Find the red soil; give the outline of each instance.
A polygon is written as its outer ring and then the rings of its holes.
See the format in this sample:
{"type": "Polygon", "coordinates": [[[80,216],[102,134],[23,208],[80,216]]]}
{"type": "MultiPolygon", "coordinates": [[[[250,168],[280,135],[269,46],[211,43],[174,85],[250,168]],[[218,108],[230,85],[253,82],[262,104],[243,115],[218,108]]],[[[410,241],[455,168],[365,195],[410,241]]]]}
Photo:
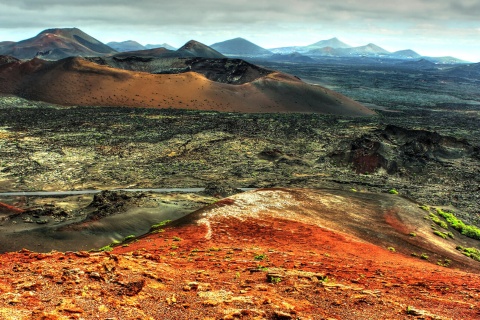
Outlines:
{"type": "Polygon", "coordinates": [[[242,85],[231,85],[211,81],[199,74],[192,72],[166,75],[127,71],[98,65],[79,58],[72,58],[53,62],[47,62],[36,59],[22,63],[18,62],[0,67],[0,93],[15,94],[30,99],[44,101],[64,105],[112,106],[124,106],[158,108],[170,108],[246,112],[312,112],[358,116],[371,115],[375,112],[346,97],[327,89],[316,86],[312,86],[290,76],[274,73],[250,83],[242,85]]]}
{"type": "MultiPolygon", "coordinates": [[[[234,197],[235,202],[223,202],[221,207],[214,205],[157,233],[151,234],[125,246],[116,247],[111,253],[62,253],[40,254],[29,252],[10,253],[0,256],[1,269],[0,288],[0,318],[67,319],[328,319],[479,319],[480,274],[444,267],[394,252],[338,231],[328,229],[305,221],[279,217],[284,209],[278,209],[274,214],[271,207],[257,208],[245,205],[244,197],[234,197]],[[230,215],[228,209],[237,210],[240,203],[246,213],[236,217],[230,215]]],[[[295,191],[281,191],[298,197],[295,191]]],[[[285,211],[289,211],[289,205],[285,203],[285,211]]]]}
{"type": "Polygon", "coordinates": [[[5,211],[8,213],[23,213],[24,211],[24,210],[7,204],[0,202],[0,212],[5,211]]]}

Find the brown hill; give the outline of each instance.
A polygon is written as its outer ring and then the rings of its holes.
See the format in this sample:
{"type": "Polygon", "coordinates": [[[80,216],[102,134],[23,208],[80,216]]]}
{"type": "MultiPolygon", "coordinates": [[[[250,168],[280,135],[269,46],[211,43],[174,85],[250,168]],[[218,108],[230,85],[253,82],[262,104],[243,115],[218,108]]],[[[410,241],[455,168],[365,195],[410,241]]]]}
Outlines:
{"type": "Polygon", "coordinates": [[[4,65],[5,64],[13,63],[14,62],[18,62],[19,60],[15,58],[10,56],[6,56],[0,55],[0,66],[4,65]]]}
{"type": "Polygon", "coordinates": [[[408,319],[478,319],[480,283],[479,268],[464,262],[466,258],[454,253],[445,255],[453,244],[430,236],[429,224],[413,204],[398,197],[340,193],[327,191],[272,189],[249,192],[224,199],[170,226],[155,226],[151,234],[138,239],[130,239],[114,248],[104,247],[105,252],[56,252],[41,254],[26,250],[0,255],[3,271],[0,280],[0,316],[5,319],[24,318],[47,319],[81,318],[86,319],[107,318],[130,319],[408,319]],[[429,253],[428,261],[402,254],[402,250],[429,253]],[[451,268],[444,258],[449,256],[455,260],[453,266],[464,269],[451,268]],[[411,238],[406,232],[416,231],[418,236],[411,238]]]}
{"type": "Polygon", "coordinates": [[[206,45],[194,40],[191,40],[183,46],[177,50],[177,54],[178,53],[185,57],[192,57],[213,58],[225,58],[225,56],[219,52],[206,45]]]}
{"type": "Polygon", "coordinates": [[[217,51],[195,40],[191,40],[183,46],[177,50],[170,50],[163,47],[143,50],[130,51],[126,52],[117,53],[112,55],[114,58],[118,58],[122,59],[135,57],[152,58],[188,58],[186,57],[195,58],[195,57],[200,58],[220,59],[227,58],[217,51]]]}
{"type": "Polygon", "coordinates": [[[85,33],[79,29],[75,28],[58,28],[56,29],[48,29],[41,32],[35,37],[21,41],[0,46],[0,54],[13,56],[20,59],[30,59],[38,56],[45,59],[56,60],[71,56],[98,56],[108,54],[115,53],[116,51],[85,33]]]}
{"type": "Polygon", "coordinates": [[[275,72],[241,85],[234,85],[214,82],[197,73],[189,72],[178,74],[152,74],[122,70],[99,65],[80,58],[68,58],[63,60],[52,62],[35,59],[25,62],[18,62],[0,66],[0,92],[18,95],[29,99],[38,100],[65,105],[88,105],[145,107],[248,112],[310,112],[358,116],[370,115],[374,112],[346,97],[322,87],[309,85],[291,76],[275,72]]]}

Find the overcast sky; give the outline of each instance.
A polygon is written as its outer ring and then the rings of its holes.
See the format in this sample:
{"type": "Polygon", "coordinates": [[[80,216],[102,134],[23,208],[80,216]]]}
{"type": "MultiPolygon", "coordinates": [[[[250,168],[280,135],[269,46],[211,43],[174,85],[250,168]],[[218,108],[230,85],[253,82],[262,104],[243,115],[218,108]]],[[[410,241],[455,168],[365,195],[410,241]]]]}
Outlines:
{"type": "Polygon", "coordinates": [[[453,56],[475,62],[480,62],[480,0],[320,0],[243,0],[239,1],[201,0],[194,1],[172,0],[92,0],[76,1],[54,0],[0,0],[0,41],[16,41],[32,37],[44,29],[55,27],[76,27],[105,43],[112,41],[135,40],[143,44],[168,43],[178,48],[192,38],[208,45],[236,37],[243,37],[265,48],[295,45],[306,45],[335,36],[354,47],[372,42],[390,51],[412,49],[423,55],[436,56],[453,56]]]}

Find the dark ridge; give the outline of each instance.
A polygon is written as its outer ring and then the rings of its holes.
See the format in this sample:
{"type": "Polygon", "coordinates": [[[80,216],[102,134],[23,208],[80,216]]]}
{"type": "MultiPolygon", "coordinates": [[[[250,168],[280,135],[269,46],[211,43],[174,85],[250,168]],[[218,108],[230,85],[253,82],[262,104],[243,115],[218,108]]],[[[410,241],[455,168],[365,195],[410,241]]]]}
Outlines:
{"type": "MultiPolygon", "coordinates": [[[[210,80],[218,82],[239,85],[251,82],[273,72],[240,59],[235,59],[223,58],[219,59],[213,58],[160,58],[145,56],[129,55],[124,53],[111,57],[102,57],[88,58],[86,59],[101,65],[107,65],[114,68],[118,68],[126,70],[135,71],[147,72],[155,74],[177,74],[192,71],[203,75],[210,80]]],[[[163,49],[171,53],[171,51],[163,49]]]]}
{"type": "Polygon", "coordinates": [[[100,44],[93,43],[77,35],[73,35],[74,39],[76,40],[83,45],[94,51],[101,53],[107,54],[112,52],[112,49],[111,49],[102,43],[100,44]]]}
{"type": "Polygon", "coordinates": [[[0,66],[6,64],[7,64],[14,62],[19,62],[20,60],[14,57],[6,55],[0,55],[0,66]]]}

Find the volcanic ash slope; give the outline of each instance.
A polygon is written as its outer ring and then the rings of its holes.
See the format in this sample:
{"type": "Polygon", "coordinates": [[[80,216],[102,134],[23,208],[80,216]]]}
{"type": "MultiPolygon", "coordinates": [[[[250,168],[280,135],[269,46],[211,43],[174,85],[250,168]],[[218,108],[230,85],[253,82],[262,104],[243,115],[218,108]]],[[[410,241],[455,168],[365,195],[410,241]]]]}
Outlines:
{"type": "Polygon", "coordinates": [[[66,105],[150,107],[148,108],[170,108],[262,113],[269,112],[293,112],[333,114],[351,116],[365,116],[374,114],[374,112],[354,101],[342,95],[321,87],[309,85],[294,77],[280,73],[274,72],[250,82],[240,85],[233,85],[211,81],[198,73],[188,72],[177,74],[153,74],[116,69],[96,64],[80,58],[69,58],[49,63],[39,59],[22,62],[18,61],[0,65],[0,92],[17,95],[30,99],[66,105]]]}

